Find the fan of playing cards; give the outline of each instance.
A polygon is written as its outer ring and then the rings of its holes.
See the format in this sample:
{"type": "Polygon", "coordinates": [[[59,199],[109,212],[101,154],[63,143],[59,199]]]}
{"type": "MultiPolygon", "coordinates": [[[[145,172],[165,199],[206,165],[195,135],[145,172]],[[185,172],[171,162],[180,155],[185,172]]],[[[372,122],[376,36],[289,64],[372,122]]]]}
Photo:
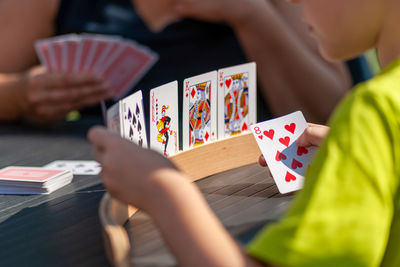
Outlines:
{"type": "Polygon", "coordinates": [[[68,72],[91,73],[103,78],[110,83],[112,90],[112,94],[115,98],[119,98],[125,95],[148,71],[158,59],[157,54],[133,41],[116,36],[85,34],[70,34],[37,41],[35,45],[36,50],[42,65],[45,66],[48,72],[68,72]]]}

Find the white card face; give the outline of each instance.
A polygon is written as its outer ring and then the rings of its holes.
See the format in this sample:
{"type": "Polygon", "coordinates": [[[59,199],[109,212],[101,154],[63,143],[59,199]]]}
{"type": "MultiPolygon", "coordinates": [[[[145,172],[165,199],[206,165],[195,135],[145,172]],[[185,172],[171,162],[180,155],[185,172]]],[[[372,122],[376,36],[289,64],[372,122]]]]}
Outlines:
{"type": "Polygon", "coordinates": [[[256,96],[257,92],[256,73],[256,64],[253,62],[246,64],[240,65],[218,70],[218,138],[222,139],[248,130],[250,126],[257,122],[256,113],[256,96]]]}
{"type": "Polygon", "coordinates": [[[147,139],[146,130],[143,111],[142,96],[142,91],[138,91],[133,94],[125,98],[120,101],[121,109],[120,113],[121,129],[122,137],[135,143],[142,147],[147,148],[147,139]]]}
{"type": "Polygon", "coordinates": [[[117,135],[121,135],[120,114],[120,103],[118,102],[111,107],[107,110],[107,128],[113,132],[119,134],[117,135]]]}
{"type": "Polygon", "coordinates": [[[183,123],[182,127],[183,145],[183,150],[190,148],[212,141],[216,140],[217,136],[217,71],[213,71],[208,73],[185,79],[184,81],[183,112],[183,123]]]}
{"type": "Polygon", "coordinates": [[[57,160],[46,165],[42,167],[48,169],[63,170],[67,170],[71,171],[74,175],[97,175],[101,172],[101,167],[99,163],[95,161],[89,160],[57,160]]]}
{"type": "Polygon", "coordinates": [[[177,80],[159,87],[155,88],[150,91],[150,147],[166,156],[170,156],[177,153],[179,149],[179,124],[178,101],[178,85],[177,80]]]}
{"type": "Polygon", "coordinates": [[[308,126],[303,114],[299,111],[274,119],[259,123],[251,126],[251,130],[266,161],[279,191],[283,194],[298,190],[303,187],[304,179],[304,175],[309,166],[310,162],[316,151],[315,147],[304,148],[297,145],[296,141],[308,126]]]}

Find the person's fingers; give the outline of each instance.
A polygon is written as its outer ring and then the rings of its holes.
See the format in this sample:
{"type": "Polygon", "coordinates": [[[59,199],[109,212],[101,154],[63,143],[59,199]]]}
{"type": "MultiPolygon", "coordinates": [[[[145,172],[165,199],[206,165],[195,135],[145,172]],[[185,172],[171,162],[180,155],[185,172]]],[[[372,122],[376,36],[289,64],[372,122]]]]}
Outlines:
{"type": "Polygon", "coordinates": [[[99,164],[103,166],[104,159],[103,161],[104,155],[104,149],[103,149],[100,147],[94,145],[92,149],[92,153],[94,158],[98,163],[99,161],[99,164]]]}
{"type": "Polygon", "coordinates": [[[109,139],[110,135],[110,133],[105,127],[101,126],[93,126],[88,132],[87,137],[90,142],[96,147],[101,150],[103,150],[106,148],[107,144],[107,140],[109,139]]]}
{"type": "Polygon", "coordinates": [[[311,146],[321,146],[325,138],[329,131],[329,127],[322,125],[308,124],[310,125],[299,138],[297,141],[298,146],[308,147],[311,146]]]}
{"type": "Polygon", "coordinates": [[[92,75],[82,74],[70,73],[72,74],[66,73],[43,73],[32,78],[32,81],[35,86],[46,88],[64,88],[69,87],[80,86],[86,84],[100,84],[104,81],[102,79],[92,75]]]}
{"type": "Polygon", "coordinates": [[[101,94],[101,98],[109,98],[110,87],[108,85],[98,84],[87,85],[74,87],[56,88],[38,88],[28,93],[28,97],[31,104],[35,105],[39,105],[42,103],[46,104],[71,103],[81,101],[93,95],[96,96],[96,100],[101,94]]]}
{"type": "Polygon", "coordinates": [[[263,155],[260,155],[259,158],[258,163],[259,161],[259,163],[262,167],[266,167],[267,165],[267,164],[263,155]]]}

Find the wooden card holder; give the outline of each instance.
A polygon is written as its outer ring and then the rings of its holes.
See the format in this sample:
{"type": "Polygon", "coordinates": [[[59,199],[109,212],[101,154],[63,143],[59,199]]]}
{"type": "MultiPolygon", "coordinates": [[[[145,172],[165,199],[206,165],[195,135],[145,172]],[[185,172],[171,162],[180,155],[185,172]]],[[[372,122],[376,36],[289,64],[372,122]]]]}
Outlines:
{"type": "MultiPolygon", "coordinates": [[[[261,153],[255,140],[251,132],[247,132],[232,137],[210,143],[181,152],[169,158],[191,181],[195,181],[223,171],[256,163],[261,153]]],[[[122,203],[114,199],[107,193],[102,198],[99,209],[99,215],[102,226],[104,241],[108,259],[113,266],[123,267],[130,266],[130,244],[128,234],[123,226],[136,211],[137,213],[137,208],[122,203]]]]}

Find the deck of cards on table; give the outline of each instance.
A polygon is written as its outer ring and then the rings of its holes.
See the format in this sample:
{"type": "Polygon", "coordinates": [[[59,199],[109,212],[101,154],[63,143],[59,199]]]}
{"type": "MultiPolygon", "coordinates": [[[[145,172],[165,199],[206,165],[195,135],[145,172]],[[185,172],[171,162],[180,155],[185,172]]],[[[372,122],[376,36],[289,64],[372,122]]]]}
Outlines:
{"type": "Polygon", "coordinates": [[[274,119],[259,123],[251,126],[252,132],[268,165],[273,178],[281,194],[297,191],[303,187],[304,179],[304,175],[310,164],[312,158],[316,151],[316,147],[311,147],[307,148],[298,146],[296,141],[308,126],[303,114],[299,111],[274,119]]]}
{"type": "Polygon", "coordinates": [[[11,166],[0,170],[0,194],[48,194],[70,183],[73,179],[73,175],[71,171],[62,170],[46,169],[38,167],[23,167],[11,166]]]}
{"type": "Polygon", "coordinates": [[[116,36],[89,34],[68,34],[46,39],[40,40],[35,43],[35,48],[42,66],[45,66],[48,72],[87,73],[91,73],[108,81],[112,89],[112,96],[117,99],[125,95],[149,70],[158,59],[158,55],[149,49],[133,41],[116,36]]]}

